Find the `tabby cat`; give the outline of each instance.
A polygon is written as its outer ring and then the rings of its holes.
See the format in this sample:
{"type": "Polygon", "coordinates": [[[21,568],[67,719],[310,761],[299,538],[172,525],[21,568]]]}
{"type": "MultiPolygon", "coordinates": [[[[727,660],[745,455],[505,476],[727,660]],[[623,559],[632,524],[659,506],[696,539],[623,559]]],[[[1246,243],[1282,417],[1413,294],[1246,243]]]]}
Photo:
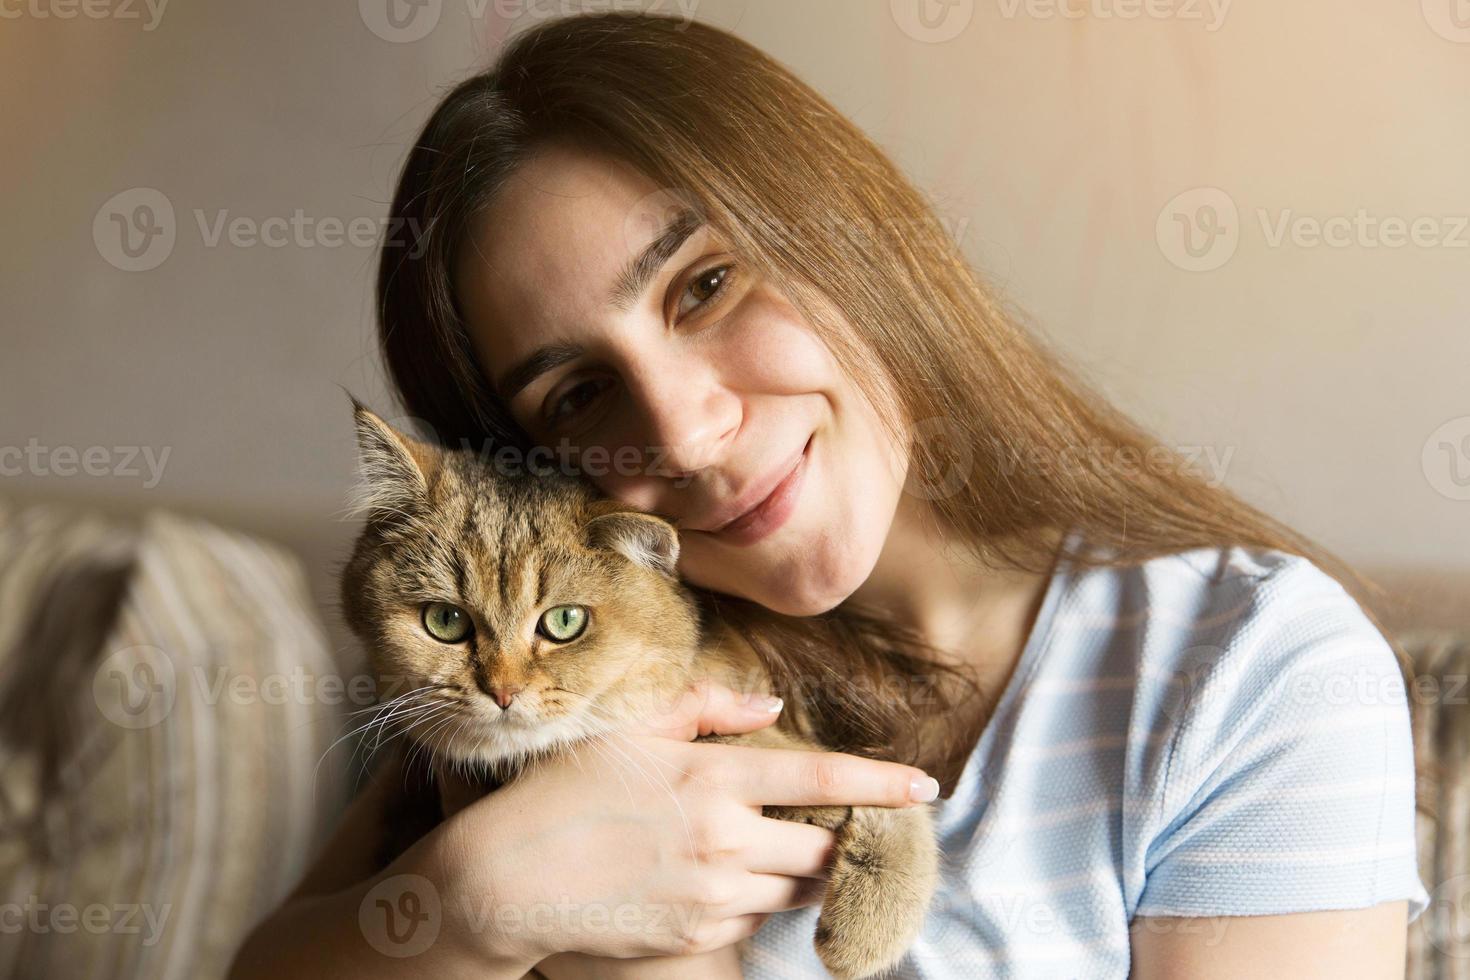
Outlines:
{"type": "MultiPolygon", "coordinates": [[[[693,681],[709,678],[738,690],[766,689],[759,659],[729,631],[703,620],[698,602],[674,574],[679,540],[670,523],[594,497],[582,484],[565,476],[508,476],[472,451],[444,449],[403,436],[359,404],[355,416],[364,481],[360,501],[368,521],[342,577],[343,607],[348,623],[368,648],[384,704],[412,749],[442,764],[477,769],[503,784],[526,762],[582,740],[596,739],[672,700],[693,681]]],[[[814,942],[821,960],[839,978],[867,977],[898,962],[920,928],[936,883],[937,855],[929,808],[829,807],[765,807],[767,817],[817,824],[835,832],[836,844],[814,942]]],[[[717,740],[815,751],[825,744],[800,704],[787,704],[778,723],[761,731],[717,740]]]]}

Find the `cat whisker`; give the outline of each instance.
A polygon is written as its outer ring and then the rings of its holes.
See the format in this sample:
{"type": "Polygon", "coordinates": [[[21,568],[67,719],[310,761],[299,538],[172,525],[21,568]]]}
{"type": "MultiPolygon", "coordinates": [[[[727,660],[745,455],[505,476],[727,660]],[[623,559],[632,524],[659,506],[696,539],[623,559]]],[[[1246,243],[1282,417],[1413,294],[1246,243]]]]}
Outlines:
{"type": "Polygon", "coordinates": [[[460,715],[454,706],[446,705],[424,713],[422,717],[416,718],[404,726],[400,734],[414,741],[420,741],[427,737],[427,732],[438,727],[441,723],[457,720],[460,715]],[[420,733],[415,733],[413,729],[419,729],[420,733]]]}
{"type": "MultiPolygon", "coordinates": [[[[691,852],[695,851],[695,843],[691,826],[686,813],[672,787],[662,773],[655,769],[654,774],[674,805],[678,812],[686,833],[691,852]]],[[[622,750],[610,740],[604,739],[604,744],[623,758],[641,775],[648,779],[648,774],[633,757],[622,750]]],[[[653,756],[619,732],[614,731],[610,733],[619,737],[626,743],[652,760],[653,756]]]]}
{"type": "Polygon", "coordinates": [[[621,766],[617,766],[617,760],[609,757],[610,750],[606,745],[606,737],[600,734],[587,740],[587,744],[614,768],[620,779],[630,802],[634,802],[634,798],[630,787],[622,772],[621,766]]]}
{"type": "Polygon", "coordinates": [[[424,734],[413,739],[414,745],[409,757],[410,763],[420,750],[426,752],[429,759],[440,758],[436,738],[447,729],[453,734],[451,727],[458,719],[457,713],[451,712],[447,717],[439,718],[424,734]]]}
{"type": "Polygon", "coordinates": [[[407,731],[443,710],[451,710],[459,704],[456,699],[444,697],[438,693],[437,686],[417,689],[383,704],[372,718],[349,733],[362,735],[353,753],[354,760],[359,752],[363,753],[359,777],[366,776],[370,759],[377,754],[385,742],[407,731]]]}
{"type": "MultiPolygon", "coordinates": [[[[385,735],[389,738],[403,737],[416,745],[428,736],[422,733],[436,729],[439,725],[457,720],[460,715],[455,704],[443,704],[431,707],[413,718],[404,720],[395,732],[385,735]],[[421,734],[415,734],[416,728],[421,734]]],[[[411,763],[413,758],[411,754],[406,762],[411,763]]]]}
{"type": "Polygon", "coordinates": [[[372,714],[388,710],[395,706],[404,704],[411,700],[437,694],[443,689],[447,689],[448,685],[433,685],[414,689],[406,693],[387,700],[374,703],[346,713],[345,717],[352,718],[358,716],[372,714]]]}
{"type": "Polygon", "coordinates": [[[443,699],[403,708],[373,723],[378,731],[371,750],[376,752],[386,738],[406,731],[440,709],[457,707],[457,702],[451,699],[443,699]]]}
{"type": "MultiPolygon", "coordinates": [[[[444,701],[432,691],[416,691],[374,707],[372,716],[363,723],[348,731],[343,738],[359,735],[365,736],[358,745],[359,750],[367,740],[367,733],[376,728],[383,730],[400,719],[444,701]]],[[[373,752],[381,743],[381,734],[373,743],[373,752]]]]}
{"type": "Polygon", "coordinates": [[[414,725],[422,723],[431,713],[441,710],[444,706],[428,705],[410,715],[403,715],[383,721],[369,734],[365,734],[356,751],[362,752],[362,767],[365,774],[371,760],[377,756],[384,744],[412,729],[414,725]]]}
{"type": "Polygon", "coordinates": [[[609,726],[603,734],[616,736],[654,762],[671,768],[679,774],[687,777],[692,775],[681,768],[656,757],[650,754],[635,742],[628,738],[627,734],[618,727],[618,720],[605,712],[594,701],[591,711],[598,720],[605,722],[609,726]]]}
{"type": "MultiPolygon", "coordinates": [[[[319,778],[321,765],[333,749],[342,742],[371,730],[386,712],[390,714],[398,709],[408,707],[409,700],[437,693],[437,686],[416,689],[382,703],[374,705],[349,713],[349,717],[366,713],[372,714],[366,722],[351,727],[328,746],[319,757],[313,772],[313,784],[319,778]]],[[[358,743],[347,763],[347,768],[351,769],[362,743],[358,743]]]]}

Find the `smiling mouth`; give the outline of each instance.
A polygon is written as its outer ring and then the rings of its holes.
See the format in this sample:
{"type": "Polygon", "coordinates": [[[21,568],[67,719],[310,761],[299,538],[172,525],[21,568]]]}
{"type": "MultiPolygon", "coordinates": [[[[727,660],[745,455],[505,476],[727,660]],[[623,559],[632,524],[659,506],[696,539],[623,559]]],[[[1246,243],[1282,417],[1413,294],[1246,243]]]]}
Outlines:
{"type": "Polygon", "coordinates": [[[708,532],[718,540],[738,546],[748,546],[772,534],[785,524],[794,512],[804,480],[813,437],[809,438],[786,474],[760,502],[742,514],[708,532]]]}

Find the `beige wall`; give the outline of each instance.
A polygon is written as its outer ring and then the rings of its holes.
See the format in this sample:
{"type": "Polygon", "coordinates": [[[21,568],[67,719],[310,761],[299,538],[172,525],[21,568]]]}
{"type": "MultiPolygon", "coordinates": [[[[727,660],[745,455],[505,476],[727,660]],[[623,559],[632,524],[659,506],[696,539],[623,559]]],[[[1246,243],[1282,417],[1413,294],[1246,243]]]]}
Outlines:
{"type": "MultiPolygon", "coordinates": [[[[914,16],[915,0],[665,0],[647,5],[732,28],[794,67],[877,137],[930,192],[971,256],[1050,339],[1171,443],[1213,450],[1230,485],[1356,560],[1470,565],[1470,228],[1470,100],[1470,33],[1449,16],[1457,0],[1343,4],[1340,0],[1072,0],[929,0],[930,28],[914,16]],[[1312,244],[1302,220],[1353,219],[1361,211],[1376,221],[1421,219],[1418,244],[1385,247],[1394,229],[1349,226],[1345,247],[1312,244]],[[1222,233],[1194,260],[1182,248],[1176,216],[1203,221],[1212,204],[1222,233]],[[1272,243],[1283,215],[1297,231],[1272,243]]],[[[442,87],[487,61],[505,32],[563,8],[595,9],[628,4],[433,0],[400,32],[382,17],[387,0],[325,2],[173,0],[157,19],[143,1],[91,0],[106,18],[84,16],[73,0],[0,0],[0,164],[7,200],[0,249],[0,445],[46,451],[0,482],[0,492],[101,501],[119,509],[174,505],[272,533],[306,550],[322,583],[351,528],[339,518],[353,463],[344,387],[385,406],[370,328],[372,248],[336,240],[324,221],[380,218],[403,150],[442,87]],[[137,187],[161,193],[173,211],[173,247],[154,269],[128,272],[111,216],[150,202],[137,187]],[[169,453],[156,486],[141,475],[56,476],[57,447],[93,448],[92,468],[123,463],[122,446],[169,453]],[[220,218],[289,221],[300,211],[305,239],[279,248],[208,240],[220,218]]]]}

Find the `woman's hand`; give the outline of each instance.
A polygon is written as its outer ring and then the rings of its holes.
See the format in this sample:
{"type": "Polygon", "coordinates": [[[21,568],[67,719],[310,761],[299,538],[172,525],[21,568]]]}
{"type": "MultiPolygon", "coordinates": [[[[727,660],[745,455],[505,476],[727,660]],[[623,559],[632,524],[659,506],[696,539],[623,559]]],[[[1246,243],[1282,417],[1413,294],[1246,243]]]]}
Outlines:
{"type": "MultiPolygon", "coordinates": [[[[912,767],[843,755],[689,741],[700,734],[737,734],[754,731],[775,721],[775,712],[719,686],[701,686],[639,732],[590,743],[529,771],[496,792],[467,804],[424,840],[443,891],[446,928],[469,948],[478,945],[494,958],[534,963],[567,952],[602,958],[687,956],[713,953],[753,934],[768,914],[815,902],[833,841],[830,830],[762,817],[762,805],[903,805],[933,797],[925,775],[912,767]]],[[[547,966],[575,977],[576,957],[559,957],[547,966]]],[[[447,785],[444,790],[450,809],[468,799],[462,787],[447,785]]],[[[641,975],[657,975],[652,961],[641,975]]]]}
{"type": "Polygon", "coordinates": [[[733,944],[714,951],[686,956],[648,957],[625,959],[597,957],[579,953],[560,953],[536,965],[536,973],[546,980],[686,980],[690,977],[698,977],[702,980],[743,980],[737,946],[733,944]]]}

